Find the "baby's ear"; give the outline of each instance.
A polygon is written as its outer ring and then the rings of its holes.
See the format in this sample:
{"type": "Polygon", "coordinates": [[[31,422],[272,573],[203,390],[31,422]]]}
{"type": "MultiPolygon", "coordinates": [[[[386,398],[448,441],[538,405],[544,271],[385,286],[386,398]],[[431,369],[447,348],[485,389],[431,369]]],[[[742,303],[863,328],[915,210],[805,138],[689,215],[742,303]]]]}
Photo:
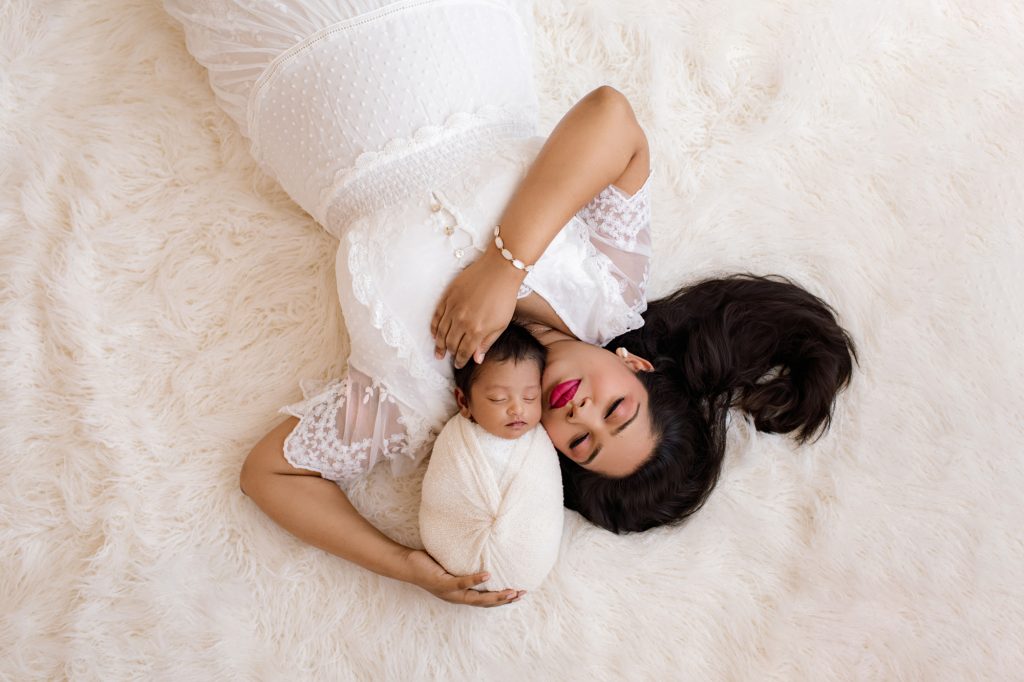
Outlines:
{"type": "Polygon", "coordinates": [[[454,391],[455,398],[461,415],[467,418],[471,418],[471,412],[468,403],[468,399],[467,397],[460,388],[456,387],[454,391]]]}

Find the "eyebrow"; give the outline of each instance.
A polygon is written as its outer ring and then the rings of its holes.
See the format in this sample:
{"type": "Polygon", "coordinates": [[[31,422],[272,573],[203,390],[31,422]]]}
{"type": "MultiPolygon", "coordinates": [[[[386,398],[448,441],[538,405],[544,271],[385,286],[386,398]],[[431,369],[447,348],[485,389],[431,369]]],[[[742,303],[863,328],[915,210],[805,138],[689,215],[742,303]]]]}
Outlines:
{"type": "MultiPolygon", "coordinates": [[[[612,432],[612,436],[617,436],[637,418],[640,410],[640,406],[639,403],[633,416],[612,432]]],[[[589,458],[582,463],[584,465],[588,464],[594,460],[603,448],[603,445],[595,449],[589,458]]]]}

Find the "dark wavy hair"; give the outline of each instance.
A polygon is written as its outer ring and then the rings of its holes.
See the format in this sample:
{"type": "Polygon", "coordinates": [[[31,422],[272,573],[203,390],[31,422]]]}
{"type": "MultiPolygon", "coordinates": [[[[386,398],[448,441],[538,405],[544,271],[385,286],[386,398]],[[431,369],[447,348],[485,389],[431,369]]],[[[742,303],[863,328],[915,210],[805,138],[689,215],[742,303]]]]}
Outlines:
{"type": "Polygon", "coordinates": [[[725,450],[726,415],[733,406],[749,414],[759,432],[792,433],[801,444],[822,434],[829,427],[836,394],[849,383],[857,353],[851,337],[838,323],[830,305],[785,278],[744,274],[699,282],[649,304],[644,326],[613,339],[606,348],[622,347],[653,362],[654,371],[637,373],[648,392],[652,427],[657,443],[650,458],[628,477],[609,478],[586,469],[559,454],[566,505],[600,527],[619,533],[642,531],[660,525],[678,523],[702,507],[718,479],[725,450]]]}

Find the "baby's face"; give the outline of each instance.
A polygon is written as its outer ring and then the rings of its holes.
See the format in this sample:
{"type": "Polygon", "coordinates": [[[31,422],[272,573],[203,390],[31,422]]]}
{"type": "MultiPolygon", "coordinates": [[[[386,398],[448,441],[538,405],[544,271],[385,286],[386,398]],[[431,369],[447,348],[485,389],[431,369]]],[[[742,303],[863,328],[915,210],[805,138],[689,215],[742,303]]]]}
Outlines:
{"type": "Polygon", "coordinates": [[[456,396],[463,416],[471,418],[489,433],[504,438],[513,439],[523,435],[539,423],[541,416],[541,368],[536,361],[528,360],[517,363],[512,360],[498,362],[485,360],[475,375],[468,399],[458,390],[456,396]]]}

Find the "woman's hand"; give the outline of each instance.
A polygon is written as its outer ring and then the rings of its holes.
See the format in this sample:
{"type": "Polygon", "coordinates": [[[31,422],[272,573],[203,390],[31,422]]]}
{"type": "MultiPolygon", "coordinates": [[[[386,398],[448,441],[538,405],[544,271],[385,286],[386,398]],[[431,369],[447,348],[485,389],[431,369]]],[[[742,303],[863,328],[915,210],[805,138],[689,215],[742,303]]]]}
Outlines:
{"type": "Polygon", "coordinates": [[[511,603],[519,599],[526,591],[506,590],[495,592],[478,591],[470,588],[487,580],[489,576],[485,573],[461,577],[450,574],[426,552],[422,550],[410,550],[407,559],[410,576],[409,582],[417,585],[439,598],[452,603],[488,607],[511,603]]]}
{"type": "Polygon", "coordinates": [[[435,340],[435,354],[438,359],[444,358],[446,351],[452,352],[456,368],[462,368],[472,356],[479,364],[489,348],[509,324],[515,311],[518,290],[525,276],[525,272],[517,269],[504,259],[496,249],[490,248],[474,262],[462,271],[447,288],[436,309],[431,322],[431,333],[435,340]]]}

